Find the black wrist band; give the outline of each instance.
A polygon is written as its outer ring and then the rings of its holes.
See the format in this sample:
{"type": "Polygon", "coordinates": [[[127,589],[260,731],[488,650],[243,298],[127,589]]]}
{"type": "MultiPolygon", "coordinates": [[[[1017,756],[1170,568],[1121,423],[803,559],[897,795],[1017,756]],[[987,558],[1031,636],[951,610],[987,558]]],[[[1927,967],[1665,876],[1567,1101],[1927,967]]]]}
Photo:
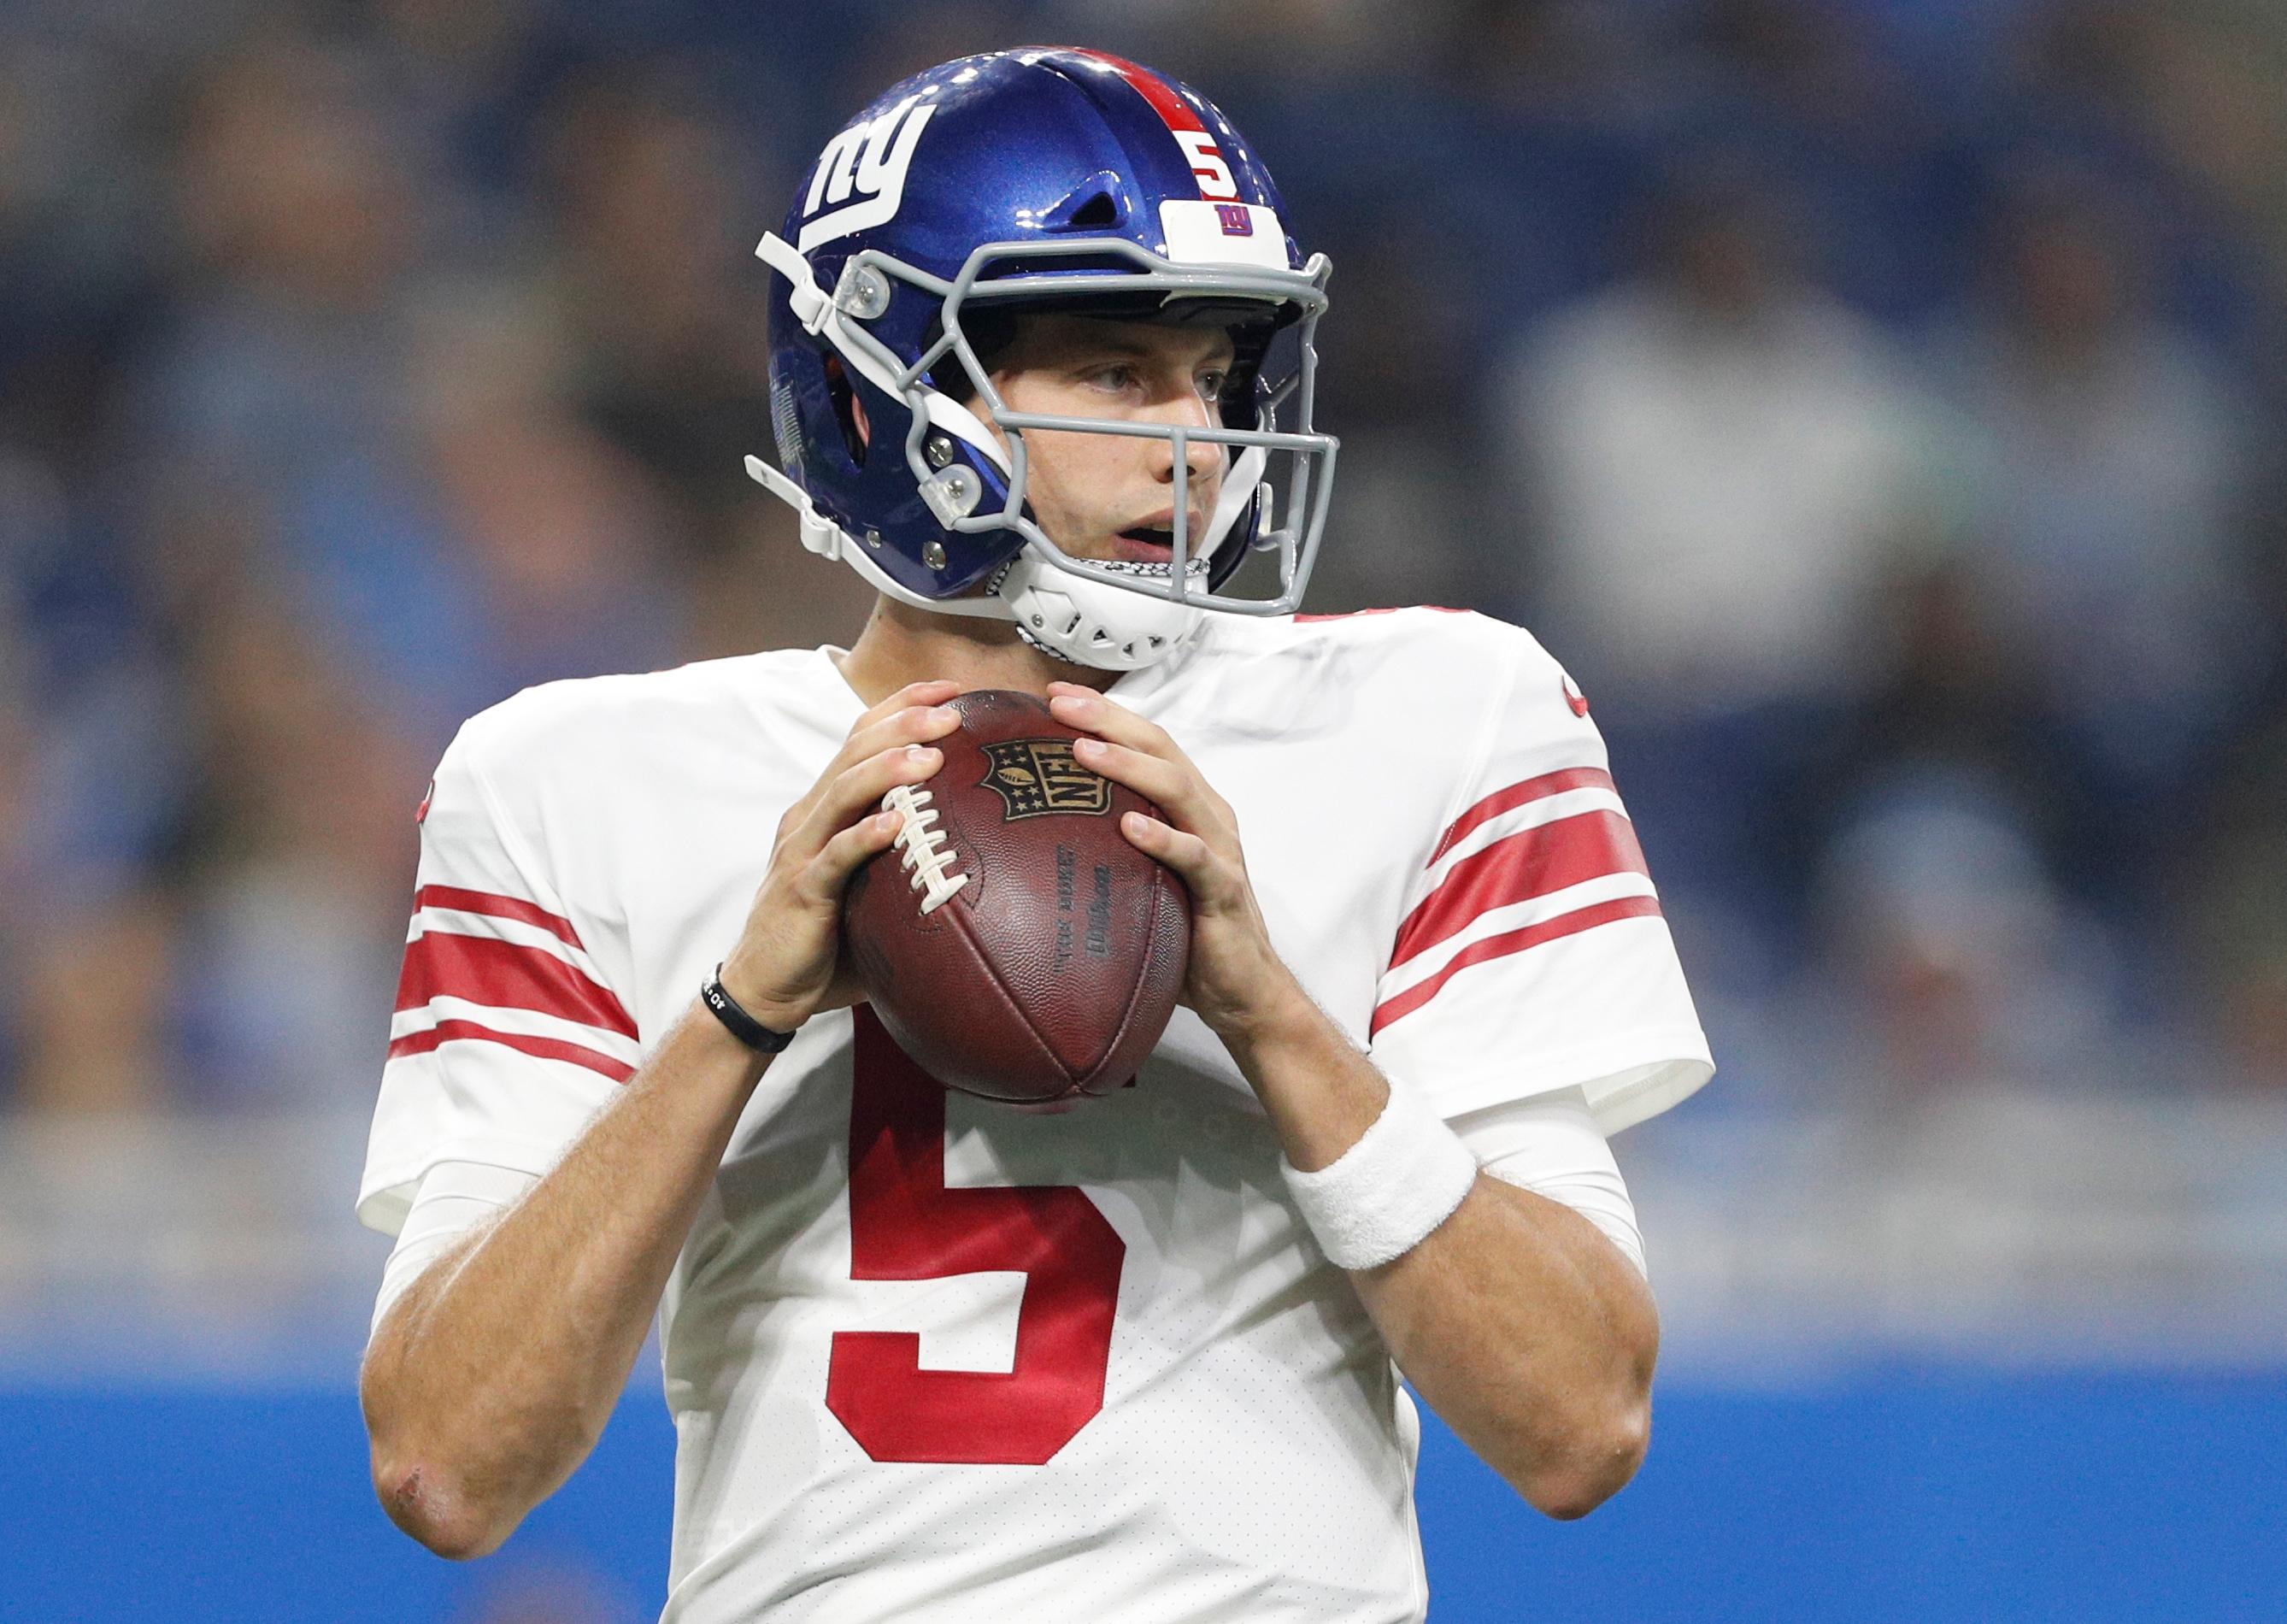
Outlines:
{"type": "Polygon", "coordinates": [[[793,1041],[794,1033],[779,1033],[764,1026],[731,997],[720,980],[721,963],[703,983],[700,993],[702,1002],[734,1037],[754,1051],[772,1055],[782,1050],[793,1041]]]}

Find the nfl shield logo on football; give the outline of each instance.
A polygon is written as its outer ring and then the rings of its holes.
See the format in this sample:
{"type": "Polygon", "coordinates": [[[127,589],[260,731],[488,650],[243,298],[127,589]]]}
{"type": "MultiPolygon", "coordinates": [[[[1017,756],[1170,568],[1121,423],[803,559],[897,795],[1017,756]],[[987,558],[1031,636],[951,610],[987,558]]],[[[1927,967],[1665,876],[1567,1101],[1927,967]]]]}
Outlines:
{"type": "Polygon", "coordinates": [[[984,748],[992,766],[985,783],[998,793],[1005,806],[1004,822],[1053,813],[1103,814],[1110,810],[1110,782],[1078,764],[1067,740],[1024,740],[987,743],[984,748]]]}

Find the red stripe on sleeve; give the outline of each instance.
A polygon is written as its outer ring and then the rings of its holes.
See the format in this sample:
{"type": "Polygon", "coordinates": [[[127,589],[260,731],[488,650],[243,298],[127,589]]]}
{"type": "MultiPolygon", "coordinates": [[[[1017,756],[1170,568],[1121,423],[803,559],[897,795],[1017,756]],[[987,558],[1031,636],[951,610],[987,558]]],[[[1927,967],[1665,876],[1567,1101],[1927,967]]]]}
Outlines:
{"type": "Polygon", "coordinates": [[[1498,840],[1457,863],[1436,889],[1408,916],[1397,931],[1391,963],[1393,968],[1458,933],[1486,911],[1557,891],[1595,878],[1630,872],[1649,875],[1648,866],[1628,819],[1601,809],[1552,821],[1498,840]]]}
{"type": "Polygon", "coordinates": [[[1472,944],[1436,974],[1377,1006],[1370,1023],[1370,1036],[1428,1002],[1452,976],[1471,965],[1516,954],[1559,939],[1623,919],[1658,915],[1659,908],[1656,898],[1630,897],[1602,903],[1472,944]]]}
{"type": "Polygon", "coordinates": [[[1356,611],[1337,613],[1298,613],[1292,617],[1296,624],[1318,623],[1394,614],[1410,607],[1435,613],[1454,614],[1473,613],[1468,610],[1431,605],[1413,605],[1365,608],[1356,611]]]}
{"type": "Polygon", "coordinates": [[[390,1059],[433,1051],[445,1042],[480,1041],[496,1043],[535,1057],[567,1062],[597,1073],[619,1082],[626,1082],[634,1073],[635,1068],[615,1058],[569,1042],[526,1034],[498,1032],[472,1022],[448,1019],[427,1030],[398,1038],[389,1045],[387,1055],[390,1059]]]}
{"type": "Polygon", "coordinates": [[[523,923],[545,930],[568,945],[585,949],[569,919],[542,909],[533,903],[507,896],[443,885],[429,885],[419,888],[415,898],[415,908],[433,907],[473,913],[523,923]]]}
{"type": "Polygon", "coordinates": [[[1614,789],[1613,780],[1608,772],[1593,766],[1561,770],[1513,784],[1478,801],[1448,827],[1428,860],[1433,865],[1473,829],[1501,813],[1538,799],[1579,788],[1614,789]]]}
{"type": "Polygon", "coordinates": [[[637,1026],[613,993],[545,949],[494,939],[431,930],[408,945],[395,1007],[398,1011],[423,1007],[434,997],[448,996],[483,1005],[526,1010],[605,1029],[635,1039],[637,1026]]]}

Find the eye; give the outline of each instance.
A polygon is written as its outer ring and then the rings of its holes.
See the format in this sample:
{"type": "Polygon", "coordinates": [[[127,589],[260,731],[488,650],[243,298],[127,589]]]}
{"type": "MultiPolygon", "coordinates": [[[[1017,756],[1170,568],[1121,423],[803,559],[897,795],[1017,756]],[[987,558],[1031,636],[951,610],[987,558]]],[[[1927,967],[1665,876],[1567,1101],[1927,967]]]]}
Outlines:
{"type": "Polygon", "coordinates": [[[1220,399],[1231,379],[1228,371],[1221,369],[1209,369],[1199,376],[1198,386],[1203,397],[1211,400],[1220,399]]]}
{"type": "Polygon", "coordinates": [[[1134,386],[1136,380],[1136,369],[1128,363],[1113,363],[1093,368],[1083,374],[1083,380],[1091,385],[1115,392],[1124,392],[1134,386]]]}

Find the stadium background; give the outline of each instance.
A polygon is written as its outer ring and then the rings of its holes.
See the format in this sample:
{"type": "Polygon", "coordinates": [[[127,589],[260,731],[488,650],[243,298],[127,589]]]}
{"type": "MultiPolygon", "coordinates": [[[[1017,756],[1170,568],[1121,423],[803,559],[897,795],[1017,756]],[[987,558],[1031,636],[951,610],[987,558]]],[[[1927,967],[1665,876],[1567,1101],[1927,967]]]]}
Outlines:
{"type": "Polygon", "coordinates": [[[2287,1603],[2287,572],[2282,572],[2282,273],[2287,254],[2287,15],[2266,0],[1563,0],[721,4],[706,0],[4,0],[0,15],[0,1617],[31,1620],[399,1620],[582,1624],[651,1617],[663,1581],[670,1438],[648,1360],[597,1458],[495,1559],[455,1569],[394,1534],[369,1499],[352,1380],[384,1244],[350,1219],[430,765],[460,718],[533,681],[856,635],[866,598],[847,574],[804,558],[738,458],[765,445],[758,234],[837,121],[903,72],[968,49],[1067,38],[1164,66],[1229,107],[1282,178],[1298,233],[1337,263],[1322,416],[1346,444],[1314,609],[1417,600],[1478,606],[1535,626],[1596,701],[1722,1067],[1703,1097],[1622,1138],[1668,1323],[1656,1445],[1638,1483],[1584,1525],[1542,1524],[1435,1434],[1420,1497],[1439,1620],[2258,1620],[2287,1603]]]}

